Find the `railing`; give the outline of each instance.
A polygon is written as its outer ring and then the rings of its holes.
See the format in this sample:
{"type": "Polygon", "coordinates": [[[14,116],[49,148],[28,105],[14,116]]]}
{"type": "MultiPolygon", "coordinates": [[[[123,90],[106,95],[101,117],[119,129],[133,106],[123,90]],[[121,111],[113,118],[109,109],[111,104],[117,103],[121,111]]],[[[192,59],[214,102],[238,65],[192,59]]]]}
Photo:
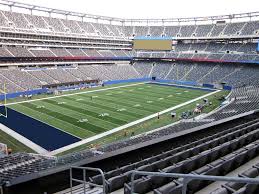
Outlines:
{"type": "Polygon", "coordinates": [[[96,187],[100,187],[103,188],[103,193],[105,194],[106,192],[106,187],[104,174],[102,170],[98,168],[84,167],[71,167],[70,170],[70,193],[73,194],[73,182],[75,182],[83,184],[83,190],[85,194],[86,192],[86,185],[87,183],[92,186],[96,187]],[[86,171],[92,171],[99,172],[101,174],[102,178],[103,185],[99,185],[92,183],[86,181],[86,171]],[[78,180],[80,179],[73,178],[73,169],[78,169],[83,171],[83,180],[78,180]]]}
{"type": "Polygon", "coordinates": [[[186,194],[187,192],[187,186],[190,181],[195,180],[199,180],[218,181],[222,181],[231,182],[244,183],[255,184],[259,184],[259,178],[249,178],[231,177],[216,176],[204,175],[200,175],[186,174],[170,173],[152,172],[137,171],[133,171],[132,175],[131,176],[131,194],[134,194],[134,181],[135,175],[147,175],[164,177],[168,177],[183,178],[183,181],[182,194],[186,194]]]}

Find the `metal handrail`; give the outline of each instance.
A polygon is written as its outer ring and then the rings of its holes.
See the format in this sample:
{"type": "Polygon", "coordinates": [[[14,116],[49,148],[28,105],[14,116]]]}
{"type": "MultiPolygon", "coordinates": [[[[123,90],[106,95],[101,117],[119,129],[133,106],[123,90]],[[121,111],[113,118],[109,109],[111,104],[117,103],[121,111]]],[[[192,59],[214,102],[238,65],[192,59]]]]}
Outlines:
{"type": "Polygon", "coordinates": [[[73,181],[75,182],[82,183],[83,185],[84,194],[86,193],[86,183],[89,183],[86,180],[86,171],[92,171],[99,172],[101,174],[102,178],[103,185],[91,184],[93,186],[98,187],[102,187],[103,189],[103,193],[105,194],[106,192],[106,187],[105,178],[104,174],[102,170],[98,168],[86,167],[77,167],[73,166],[71,167],[70,168],[70,193],[72,194],[73,192],[73,181]],[[72,170],[75,169],[83,170],[83,180],[81,180],[73,178],[73,175],[72,170]]]}
{"type": "Polygon", "coordinates": [[[133,171],[131,177],[131,189],[130,193],[133,194],[134,194],[134,181],[135,175],[148,175],[164,177],[170,177],[183,178],[183,181],[182,194],[186,194],[187,190],[187,186],[190,181],[195,180],[200,180],[219,181],[233,182],[244,183],[255,184],[259,184],[259,178],[249,178],[231,177],[217,176],[203,175],[185,174],[171,173],[153,172],[137,171],[133,171]]]}

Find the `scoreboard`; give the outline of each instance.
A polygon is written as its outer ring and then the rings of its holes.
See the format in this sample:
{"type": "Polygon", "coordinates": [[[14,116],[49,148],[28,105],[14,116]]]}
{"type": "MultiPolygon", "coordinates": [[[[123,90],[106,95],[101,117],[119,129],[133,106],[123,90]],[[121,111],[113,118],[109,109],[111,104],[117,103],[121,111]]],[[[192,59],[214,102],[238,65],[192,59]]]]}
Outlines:
{"type": "Polygon", "coordinates": [[[172,38],[162,37],[135,37],[133,41],[133,48],[136,50],[159,50],[168,51],[172,50],[172,38]]]}

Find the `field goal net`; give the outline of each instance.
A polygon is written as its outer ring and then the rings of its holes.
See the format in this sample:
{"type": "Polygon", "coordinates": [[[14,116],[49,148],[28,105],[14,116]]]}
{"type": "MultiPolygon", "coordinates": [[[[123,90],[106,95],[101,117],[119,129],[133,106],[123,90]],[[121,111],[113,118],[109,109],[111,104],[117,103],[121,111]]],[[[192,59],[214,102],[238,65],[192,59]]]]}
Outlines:
{"type": "Polygon", "coordinates": [[[8,115],[7,112],[8,112],[7,109],[7,105],[6,107],[7,101],[7,95],[6,84],[2,84],[4,85],[0,85],[0,117],[5,117],[6,119],[8,115]]]}

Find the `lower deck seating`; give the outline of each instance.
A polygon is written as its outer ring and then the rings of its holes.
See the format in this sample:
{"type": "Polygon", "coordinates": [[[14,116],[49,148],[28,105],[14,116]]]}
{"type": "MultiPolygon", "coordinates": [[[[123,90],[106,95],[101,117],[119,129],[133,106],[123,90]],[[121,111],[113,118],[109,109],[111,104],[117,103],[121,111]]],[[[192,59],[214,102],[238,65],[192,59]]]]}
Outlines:
{"type": "MultiPolygon", "coordinates": [[[[199,154],[192,157],[189,157],[182,161],[176,163],[166,168],[162,169],[163,172],[178,173],[182,173],[184,174],[189,173],[198,174],[219,176],[223,176],[234,169],[238,167],[259,154],[259,141],[254,142],[251,140],[251,144],[245,144],[245,139],[240,138],[239,140],[235,140],[228,142],[199,154]]],[[[150,176],[146,177],[144,181],[143,178],[136,180],[137,185],[135,187],[137,193],[145,193],[151,190],[155,189],[155,193],[160,194],[168,194],[170,193],[175,194],[174,190],[184,183],[182,183],[181,179],[175,179],[173,183],[177,185],[172,185],[171,181],[174,179],[166,178],[158,178],[150,176]],[[169,180],[169,185],[162,185],[167,182],[168,182],[169,180]]],[[[188,183],[188,193],[194,193],[209,184],[211,182],[198,180],[194,180],[188,183]]],[[[130,187],[126,184],[124,188],[126,193],[128,193],[130,187]]]]}
{"type": "Polygon", "coordinates": [[[0,70],[0,83],[7,83],[8,88],[8,92],[11,93],[30,90],[37,89],[42,87],[42,85],[62,83],[83,81],[88,80],[94,79],[107,80],[124,80],[136,78],[142,78],[142,76],[134,69],[132,65],[126,64],[120,65],[112,65],[110,64],[106,65],[98,64],[96,65],[80,65],[76,67],[71,66],[67,66],[44,68],[37,68],[19,69],[21,68],[13,69],[8,69],[0,70]]]}
{"type": "MultiPolygon", "coordinates": [[[[123,166],[105,173],[107,188],[110,192],[115,191],[124,187],[124,192],[129,194],[130,188],[130,181],[132,170],[147,171],[157,171],[177,173],[209,174],[212,175],[224,175],[233,169],[239,166],[259,154],[259,143],[257,139],[259,138],[259,122],[256,120],[223,131],[206,138],[197,141],[162,153],[152,157],[147,158],[137,162],[123,166]]],[[[181,191],[182,185],[181,179],[166,178],[151,176],[136,176],[135,185],[135,192],[140,193],[146,193],[152,191],[156,193],[176,193],[181,191]]],[[[198,190],[207,185],[210,182],[202,181],[192,181],[188,186],[189,193],[193,193],[198,190]]],[[[90,178],[93,183],[101,184],[101,175],[97,175],[90,178]]]]}
{"type": "MultiPolygon", "coordinates": [[[[230,182],[221,186],[221,188],[218,188],[210,193],[211,194],[248,194],[259,193],[259,185],[254,184],[238,183],[230,182]]],[[[259,178],[259,163],[246,170],[240,174],[239,173],[239,177],[252,178],[259,178]]]]}

